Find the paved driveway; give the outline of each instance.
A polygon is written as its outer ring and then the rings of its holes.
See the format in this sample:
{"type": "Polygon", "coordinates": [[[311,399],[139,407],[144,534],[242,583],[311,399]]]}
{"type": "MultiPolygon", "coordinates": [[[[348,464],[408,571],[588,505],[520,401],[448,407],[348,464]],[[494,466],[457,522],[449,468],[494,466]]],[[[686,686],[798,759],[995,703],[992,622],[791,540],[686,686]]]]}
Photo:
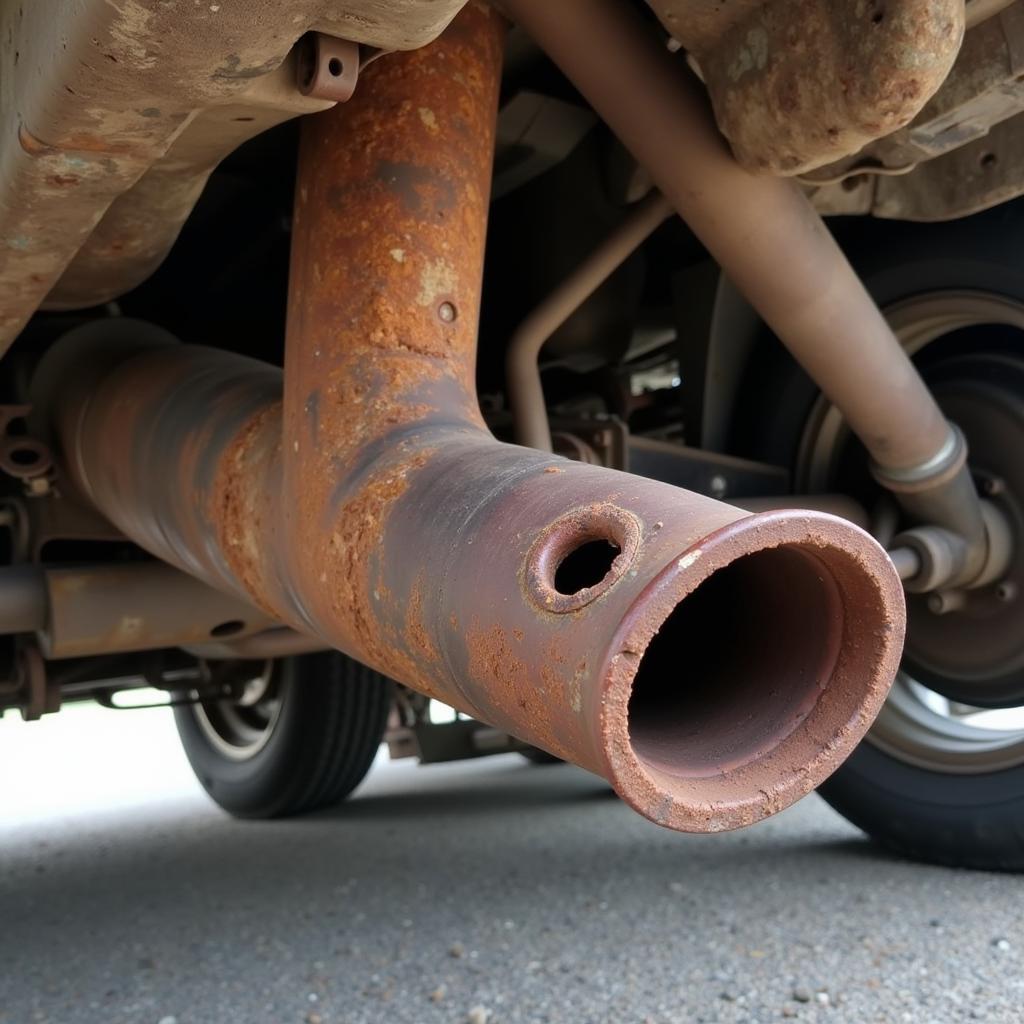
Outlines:
{"type": "Polygon", "coordinates": [[[570,767],[530,767],[515,756],[435,768],[380,764],[352,802],[335,812],[291,823],[234,823],[207,803],[182,762],[167,712],[116,713],[80,707],[32,728],[0,720],[0,1015],[2,1024],[304,1024],[685,1022],[797,1020],[857,1024],[877,1022],[1024,1022],[1024,878],[911,866],[875,849],[816,798],[746,832],[710,838],[669,834],[631,814],[598,781],[570,767]]]}

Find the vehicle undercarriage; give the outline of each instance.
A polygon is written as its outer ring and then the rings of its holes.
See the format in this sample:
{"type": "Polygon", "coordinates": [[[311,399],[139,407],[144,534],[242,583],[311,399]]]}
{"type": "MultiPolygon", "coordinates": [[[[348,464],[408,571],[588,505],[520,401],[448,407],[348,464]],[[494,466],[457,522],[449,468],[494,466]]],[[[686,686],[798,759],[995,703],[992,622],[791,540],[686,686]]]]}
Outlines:
{"type": "Polygon", "coordinates": [[[1017,242],[1024,212],[1024,3],[995,0],[649,0],[312,0],[0,2],[0,350],[4,351],[0,413],[0,706],[34,719],[81,698],[117,705],[130,689],[164,690],[199,780],[225,809],[254,818],[295,813],[342,799],[366,773],[380,741],[426,762],[506,751],[572,762],[606,778],[635,810],[667,828],[711,833],[760,821],[816,788],[854,823],[903,852],[948,863],[1024,867],[1024,446],[1024,295],[1017,242]]]}

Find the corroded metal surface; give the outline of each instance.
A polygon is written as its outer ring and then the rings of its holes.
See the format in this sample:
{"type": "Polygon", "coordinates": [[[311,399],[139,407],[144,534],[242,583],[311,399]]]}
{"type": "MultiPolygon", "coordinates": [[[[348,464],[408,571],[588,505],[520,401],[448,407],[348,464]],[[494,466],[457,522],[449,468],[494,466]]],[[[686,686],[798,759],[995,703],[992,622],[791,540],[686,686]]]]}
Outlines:
{"type": "Polygon", "coordinates": [[[0,634],[38,633],[43,656],[48,659],[95,656],[189,646],[236,645],[234,657],[258,657],[278,634],[287,646],[285,654],[301,643],[303,651],[311,648],[311,641],[287,630],[273,629],[274,623],[249,603],[210,588],[194,578],[159,562],[44,568],[28,563],[0,568],[0,634]]]}
{"type": "Polygon", "coordinates": [[[0,0],[0,351],[8,345],[54,285],[109,206],[163,158],[201,110],[235,101],[254,81],[278,68],[305,31],[317,30],[374,47],[403,49],[421,46],[442,30],[464,0],[312,0],[301,8],[275,0],[191,3],[160,0],[0,0]]]}
{"type": "Polygon", "coordinates": [[[884,552],[855,526],[815,512],[748,513],[672,486],[497,442],[484,430],[474,394],[474,356],[502,32],[495,15],[473,4],[433,47],[371,67],[351,104],[308,121],[301,154],[283,407],[280,372],[228,353],[170,345],[119,355],[112,371],[93,353],[61,400],[63,446],[80,487],[130,536],[160,556],[220,587],[243,595],[414,689],[608,778],[628,802],[661,825],[710,832],[747,824],[790,804],[827,776],[862,737],[883,701],[898,664],[903,632],[903,592],[884,552]]]}
{"type": "Polygon", "coordinates": [[[957,62],[941,88],[909,126],[864,148],[860,153],[807,176],[804,180],[812,187],[815,206],[827,214],[867,214],[890,219],[941,221],[966,215],[1012,199],[1022,193],[1020,126],[1024,102],[1024,1],[1006,5],[967,33],[957,62]]]}
{"type": "Polygon", "coordinates": [[[160,649],[206,643],[217,637],[243,638],[266,631],[274,621],[256,610],[250,603],[219,592],[165,564],[106,565],[47,569],[42,575],[45,583],[47,615],[40,632],[41,650],[48,660],[160,649]]]}
{"type": "Polygon", "coordinates": [[[995,126],[986,136],[941,157],[923,164],[905,177],[883,179],[876,184],[870,211],[876,217],[926,222],[943,221],[975,213],[1014,199],[1024,193],[1024,113],[995,126]]]}
{"type": "Polygon", "coordinates": [[[831,235],[794,182],[747,172],[737,162],[717,131],[702,87],[666,49],[644,20],[618,0],[563,0],[556,6],[540,0],[506,0],[506,7],[582,93],[655,182],[723,270],[816,383],[841,409],[876,464],[898,472],[929,463],[949,440],[949,425],[895,336],[831,235]]]}
{"type": "Polygon", "coordinates": [[[869,153],[887,166],[903,166],[942,155],[984,135],[990,128],[1024,109],[1024,4],[1016,3],[967,33],[956,63],[942,87],[907,127],[870,147],[869,153]]]}
{"type": "Polygon", "coordinates": [[[792,175],[835,161],[908,124],[940,86],[954,63],[964,30],[964,0],[744,0],[723,5],[718,0],[648,0],[664,24],[697,59],[712,99],[718,123],[741,163],[750,169],[792,175]]]}
{"type": "Polygon", "coordinates": [[[294,87],[297,74],[295,55],[291,55],[276,71],[253,80],[243,92],[226,102],[212,104],[192,118],[164,155],[157,159],[134,184],[113,201],[45,299],[43,307],[49,310],[86,308],[118,298],[146,280],[166,258],[214,169],[225,157],[249,139],[295,116],[328,108],[330,103],[303,95],[294,87]]]}

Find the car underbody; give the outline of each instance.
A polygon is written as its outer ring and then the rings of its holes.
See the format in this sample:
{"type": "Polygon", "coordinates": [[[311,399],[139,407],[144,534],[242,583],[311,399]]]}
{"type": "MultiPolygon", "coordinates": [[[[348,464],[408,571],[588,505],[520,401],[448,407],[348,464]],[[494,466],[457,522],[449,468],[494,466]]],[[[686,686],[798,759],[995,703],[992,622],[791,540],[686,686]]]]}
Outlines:
{"type": "Polygon", "coordinates": [[[164,690],[199,778],[228,811],[265,818],[337,801],[359,783],[380,741],[426,762],[512,750],[575,763],[606,778],[636,811],[669,828],[709,833],[757,822],[815,789],[874,836],[912,855],[988,867],[1024,867],[1024,456],[1024,289],[1016,247],[1024,188],[1024,0],[558,0],[179,0],[0,0],[0,524],[0,706],[35,719],[77,699],[118,705],[130,689],[164,690]]]}

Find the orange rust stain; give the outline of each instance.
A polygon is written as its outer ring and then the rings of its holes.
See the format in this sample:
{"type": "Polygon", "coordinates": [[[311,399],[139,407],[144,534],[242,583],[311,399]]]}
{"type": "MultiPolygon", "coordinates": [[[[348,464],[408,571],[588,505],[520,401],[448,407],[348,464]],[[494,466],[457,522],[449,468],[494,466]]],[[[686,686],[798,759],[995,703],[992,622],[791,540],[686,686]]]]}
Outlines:
{"type": "Polygon", "coordinates": [[[110,139],[104,137],[87,134],[79,134],[69,136],[61,140],[60,149],[68,151],[91,152],[112,155],[130,155],[134,152],[131,146],[121,143],[111,143],[110,139]]]}
{"type": "MultiPolygon", "coordinates": [[[[487,712],[495,725],[502,727],[512,726],[519,736],[547,748],[559,749],[558,732],[552,719],[552,708],[545,692],[549,685],[557,687],[557,675],[549,674],[546,679],[543,667],[539,673],[542,686],[537,686],[537,673],[517,656],[504,629],[499,624],[484,628],[476,622],[464,635],[469,657],[469,675],[488,697],[487,712]]],[[[553,704],[557,705],[561,702],[556,698],[553,704]]]]}
{"type": "Polygon", "coordinates": [[[24,124],[20,124],[18,130],[19,144],[24,152],[32,156],[45,156],[66,153],[84,152],[111,155],[130,155],[132,151],[131,147],[121,144],[113,144],[102,136],[84,135],[72,135],[62,139],[58,144],[50,144],[43,141],[33,134],[24,124]]]}
{"type": "Polygon", "coordinates": [[[32,156],[37,156],[49,154],[56,152],[54,148],[44,143],[30,132],[22,123],[18,130],[19,143],[24,152],[32,156]]]}
{"type": "Polygon", "coordinates": [[[438,447],[416,425],[443,418],[482,424],[473,386],[476,338],[503,33],[495,17],[473,6],[433,45],[370,66],[353,101],[305,122],[295,210],[285,383],[287,479],[299,485],[288,510],[287,529],[303,541],[291,550],[306,612],[323,634],[402,682],[435,695],[447,681],[426,613],[431,605],[425,581],[418,581],[405,608],[380,585],[382,558],[398,554],[382,550],[391,515],[402,515],[410,478],[432,459],[438,447]],[[306,403],[317,392],[317,436],[311,444],[306,403]],[[419,115],[422,97],[427,95],[437,123],[419,115]],[[378,465],[368,464],[368,447],[385,454],[378,465]]]}
{"type": "MultiPolygon", "coordinates": [[[[338,510],[323,559],[324,579],[321,592],[336,631],[350,632],[359,647],[374,664],[393,665],[399,652],[382,635],[377,606],[381,598],[380,592],[374,593],[371,577],[373,557],[378,554],[388,518],[409,487],[409,476],[426,464],[433,452],[421,451],[401,463],[384,467],[379,474],[364,485],[358,494],[347,500],[338,510]]],[[[408,663],[402,658],[402,667],[408,663]]]]}
{"type": "Polygon", "coordinates": [[[424,574],[420,572],[413,586],[408,603],[405,624],[406,635],[417,652],[427,662],[439,663],[441,658],[437,648],[424,625],[423,618],[423,588],[425,584],[424,574]]]}
{"type": "Polygon", "coordinates": [[[264,538],[266,525],[263,514],[264,491],[261,487],[263,476],[252,467],[266,452],[267,438],[279,438],[281,404],[275,402],[256,413],[236,436],[222,455],[215,477],[209,514],[217,533],[219,544],[232,571],[255,603],[273,617],[278,614],[267,602],[264,538]]]}
{"type": "Polygon", "coordinates": [[[565,665],[565,658],[562,647],[556,639],[548,645],[545,652],[547,657],[550,661],[560,665],[565,665]]]}

